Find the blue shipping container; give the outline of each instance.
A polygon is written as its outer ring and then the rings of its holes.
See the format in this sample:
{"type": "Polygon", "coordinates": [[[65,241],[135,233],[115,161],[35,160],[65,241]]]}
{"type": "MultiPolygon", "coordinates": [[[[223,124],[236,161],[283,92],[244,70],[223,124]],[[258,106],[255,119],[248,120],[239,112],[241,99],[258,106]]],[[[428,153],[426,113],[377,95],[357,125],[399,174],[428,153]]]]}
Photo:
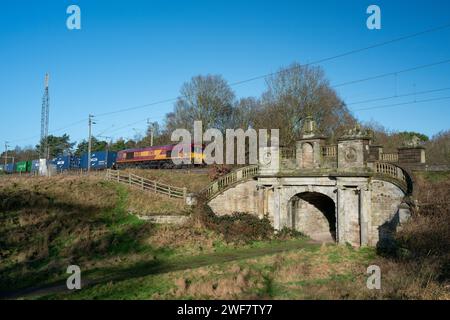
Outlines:
{"type": "Polygon", "coordinates": [[[36,172],[39,171],[40,164],[40,160],[32,160],[32,164],[31,169],[32,172],[36,172]]]}
{"type": "Polygon", "coordinates": [[[70,167],[70,156],[57,156],[56,158],[52,160],[52,164],[54,164],[55,165],[57,170],[60,171],[68,170],[70,167]]]}
{"type": "Polygon", "coordinates": [[[5,172],[8,173],[14,173],[15,165],[12,163],[10,163],[6,165],[5,168],[5,172]]]}
{"type": "MultiPolygon", "coordinates": [[[[110,168],[115,165],[116,162],[117,152],[98,151],[100,152],[92,152],[91,155],[91,169],[98,170],[103,169],[110,168]]],[[[88,154],[84,153],[81,158],[81,166],[83,169],[87,169],[88,165],[87,166],[88,160],[88,154]]]]}
{"type": "Polygon", "coordinates": [[[79,169],[80,167],[80,157],[72,156],[70,160],[70,169],[79,169]]]}

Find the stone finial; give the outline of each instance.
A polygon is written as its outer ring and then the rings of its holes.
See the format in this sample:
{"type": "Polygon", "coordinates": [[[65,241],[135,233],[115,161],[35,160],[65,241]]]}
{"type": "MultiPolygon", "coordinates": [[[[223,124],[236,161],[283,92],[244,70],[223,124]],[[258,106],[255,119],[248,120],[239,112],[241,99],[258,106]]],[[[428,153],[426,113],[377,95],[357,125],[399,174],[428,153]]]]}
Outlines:
{"type": "Polygon", "coordinates": [[[315,121],[312,116],[309,116],[305,117],[301,132],[303,138],[309,138],[315,136],[317,132],[317,125],[315,121]]]}
{"type": "Polygon", "coordinates": [[[370,129],[366,129],[366,133],[368,136],[369,138],[370,136],[371,141],[374,141],[375,139],[375,134],[373,130],[369,128],[370,129]]]}
{"type": "Polygon", "coordinates": [[[404,142],[403,145],[406,147],[417,147],[421,145],[421,140],[418,136],[414,135],[409,139],[409,140],[404,142]]]}
{"type": "Polygon", "coordinates": [[[356,124],[355,127],[348,130],[347,133],[342,136],[341,139],[351,139],[360,138],[367,139],[371,139],[373,135],[373,132],[369,129],[362,129],[360,125],[361,124],[356,124]]]}

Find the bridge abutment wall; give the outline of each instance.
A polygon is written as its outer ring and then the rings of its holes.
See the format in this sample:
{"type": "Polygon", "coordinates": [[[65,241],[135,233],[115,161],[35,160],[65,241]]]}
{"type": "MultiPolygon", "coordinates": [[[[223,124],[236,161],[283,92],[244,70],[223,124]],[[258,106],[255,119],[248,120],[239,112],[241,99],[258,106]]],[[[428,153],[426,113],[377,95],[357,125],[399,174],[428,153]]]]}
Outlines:
{"type": "Polygon", "coordinates": [[[400,188],[392,183],[367,177],[258,177],[254,180],[243,182],[225,190],[210,200],[208,204],[217,215],[227,215],[237,212],[245,212],[260,217],[267,217],[275,229],[291,228],[300,231],[318,241],[327,241],[334,240],[339,243],[348,243],[354,246],[374,246],[378,243],[391,237],[398,225],[398,215],[399,207],[403,201],[405,194],[400,188]],[[333,204],[333,218],[327,217],[331,209],[321,208],[328,198],[333,204]],[[321,201],[315,201],[311,195],[315,195],[321,201]],[[327,220],[330,225],[325,228],[327,220]],[[323,216],[319,214],[322,209],[323,216]]]}

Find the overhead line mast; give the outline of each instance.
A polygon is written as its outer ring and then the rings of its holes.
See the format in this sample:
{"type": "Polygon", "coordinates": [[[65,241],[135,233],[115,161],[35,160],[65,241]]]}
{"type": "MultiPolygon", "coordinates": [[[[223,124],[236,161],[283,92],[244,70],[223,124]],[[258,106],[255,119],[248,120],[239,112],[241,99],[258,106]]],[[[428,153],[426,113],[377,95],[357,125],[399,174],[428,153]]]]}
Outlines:
{"type": "Polygon", "coordinates": [[[48,158],[48,140],[49,114],[49,75],[50,74],[46,73],[45,78],[45,85],[44,94],[42,99],[41,120],[41,140],[40,142],[41,146],[40,150],[41,158],[48,158]]]}

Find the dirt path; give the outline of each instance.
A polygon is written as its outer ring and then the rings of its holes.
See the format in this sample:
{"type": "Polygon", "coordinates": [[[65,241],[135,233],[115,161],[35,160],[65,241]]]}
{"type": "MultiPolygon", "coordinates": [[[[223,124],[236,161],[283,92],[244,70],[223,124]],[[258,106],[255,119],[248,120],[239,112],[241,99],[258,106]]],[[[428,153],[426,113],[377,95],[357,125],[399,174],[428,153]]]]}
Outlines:
{"type": "MultiPolygon", "coordinates": [[[[292,250],[317,248],[319,243],[308,240],[302,241],[290,241],[277,243],[269,247],[237,249],[229,252],[220,252],[189,257],[177,258],[165,260],[154,260],[141,262],[127,268],[113,267],[101,271],[109,275],[99,278],[89,278],[89,271],[83,276],[82,272],[82,288],[90,287],[96,285],[113,281],[119,282],[123,280],[178,271],[191,269],[230,262],[255,258],[267,255],[271,255],[292,250]]],[[[57,293],[69,293],[64,281],[60,281],[45,286],[30,288],[1,294],[0,298],[5,299],[14,299],[40,297],[57,293]]]]}

